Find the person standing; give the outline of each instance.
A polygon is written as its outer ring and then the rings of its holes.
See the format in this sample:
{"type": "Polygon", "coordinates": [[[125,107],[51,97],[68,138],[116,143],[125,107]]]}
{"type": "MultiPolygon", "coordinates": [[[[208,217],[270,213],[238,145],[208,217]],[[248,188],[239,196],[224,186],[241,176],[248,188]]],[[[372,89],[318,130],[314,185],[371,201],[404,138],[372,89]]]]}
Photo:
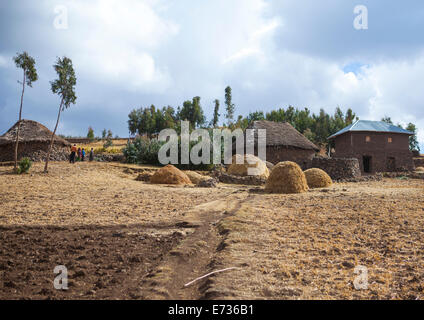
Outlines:
{"type": "Polygon", "coordinates": [[[91,163],[94,159],[94,151],[92,147],[89,154],[89,160],[91,163]]]}
{"type": "Polygon", "coordinates": [[[82,148],[78,148],[77,155],[77,161],[80,161],[82,156],[81,149],[82,148]]]}
{"type": "Polygon", "coordinates": [[[84,161],[85,157],[85,150],[86,149],[82,148],[81,155],[81,161],[84,161]]]}
{"type": "Polygon", "coordinates": [[[75,163],[75,158],[77,149],[75,144],[71,147],[70,162],[71,163],[75,163]]]}

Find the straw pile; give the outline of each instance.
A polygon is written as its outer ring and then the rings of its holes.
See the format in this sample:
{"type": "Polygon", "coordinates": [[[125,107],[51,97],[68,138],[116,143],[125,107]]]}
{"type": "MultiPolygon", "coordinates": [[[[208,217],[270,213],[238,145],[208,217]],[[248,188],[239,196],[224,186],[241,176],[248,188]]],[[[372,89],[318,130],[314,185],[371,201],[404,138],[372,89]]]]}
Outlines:
{"type": "Polygon", "coordinates": [[[316,168],[313,168],[309,169],[304,172],[309,188],[322,188],[327,187],[332,185],[332,181],[329,175],[324,171],[320,169],[316,168]]]}
{"type": "Polygon", "coordinates": [[[308,189],[306,178],[302,170],[299,165],[293,162],[289,161],[284,161],[286,162],[281,162],[274,166],[268,179],[266,183],[265,190],[272,193],[299,193],[306,192],[308,189]]]}
{"type": "Polygon", "coordinates": [[[189,178],[193,184],[197,184],[204,180],[206,180],[210,177],[206,177],[196,172],[187,170],[189,171],[184,171],[184,172],[189,178]]]}
{"type": "Polygon", "coordinates": [[[150,179],[150,183],[155,184],[174,184],[178,185],[191,184],[191,182],[188,176],[183,172],[172,165],[168,165],[156,171],[154,175],[152,175],[150,179]]]}
{"type": "Polygon", "coordinates": [[[241,159],[242,155],[235,154],[232,159],[232,164],[228,167],[227,173],[231,175],[242,176],[246,176],[253,175],[260,178],[265,178],[265,179],[269,177],[269,171],[265,163],[257,157],[253,156],[255,155],[248,154],[244,156],[244,160],[241,159]],[[241,165],[236,162],[243,162],[241,165]]]}

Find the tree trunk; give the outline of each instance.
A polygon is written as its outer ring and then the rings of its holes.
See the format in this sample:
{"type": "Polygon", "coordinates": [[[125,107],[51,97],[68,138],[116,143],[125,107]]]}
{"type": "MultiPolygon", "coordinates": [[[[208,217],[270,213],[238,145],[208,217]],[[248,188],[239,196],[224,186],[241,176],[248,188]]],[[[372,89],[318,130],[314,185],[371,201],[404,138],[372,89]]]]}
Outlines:
{"type": "Polygon", "coordinates": [[[47,155],[44,169],[44,173],[47,173],[48,171],[48,164],[50,156],[54,141],[55,134],[58,126],[59,121],[62,108],[63,104],[63,98],[62,100],[59,109],[56,125],[52,134],[51,140],[47,155]]]}
{"type": "Polygon", "coordinates": [[[20,108],[19,115],[18,126],[17,130],[15,146],[14,163],[14,168],[15,172],[17,172],[17,168],[18,152],[19,137],[21,124],[22,108],[23,104],[23,100],[26,77],[25,70],[24,68],[23,82],[22,85],[23,85],[22,90],[20,108]]]}

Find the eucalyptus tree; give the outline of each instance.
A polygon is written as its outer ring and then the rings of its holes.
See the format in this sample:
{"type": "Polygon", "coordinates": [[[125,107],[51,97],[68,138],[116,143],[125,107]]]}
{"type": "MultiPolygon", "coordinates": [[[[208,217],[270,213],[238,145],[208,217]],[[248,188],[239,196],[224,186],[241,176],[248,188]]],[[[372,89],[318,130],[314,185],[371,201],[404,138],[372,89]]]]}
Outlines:
{"type": "Polygon", "coordinates": [[[76,80],[75,72],[72,64],[72,60],[66,57],[61,58],[57,58],[56,64],[53,65],[54,68],[59,78],[51,82],[51,88],[52,92],[60,97],[60,102],[56,124],[54,130],[52,134],[44,169],[44,173],[48,173],[48,164],[50,156],[54,141],[56,131],[59,123],[61,112],[68,108],[73,104],[75,104],[76,98],[75,90],[76,80]]]}
{"type": "Polygon", "coordinates": [[[23,78],[22,82],[18,81],[18,83],[22,84],[22,91],[21,95],[20,104],[18,124],[16,136],[15,148],[14,157],[14,168],[16,172],[17,170],[18,150],[20,130],[22,117],[23,100],[25,89],[25,85],[32,87],[32,83],[38,80],[37,72],[35,66],[35,60],[24,51],[23,53],[18,53],[13,59],[17,67],[23,70],[23,78]]]}

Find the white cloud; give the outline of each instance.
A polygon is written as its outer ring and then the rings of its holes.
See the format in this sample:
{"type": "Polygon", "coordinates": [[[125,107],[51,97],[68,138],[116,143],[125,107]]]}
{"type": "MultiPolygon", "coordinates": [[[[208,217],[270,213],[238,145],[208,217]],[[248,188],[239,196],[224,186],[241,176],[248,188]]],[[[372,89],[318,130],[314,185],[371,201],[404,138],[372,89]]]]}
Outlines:
{"type": "MultiPolygon", "coordinates": [[[[16,77],[14,68],[1,68],[13,63],[7,56],[26,49],[36,58],[40,79],[26,98],[33,99],[46,111],[39,118],[49,117],[50,103],[56,103],[49,90],[48,83],[54,75],[51,65],[56,56],[67,55],[72,58],[77,75],[78,106],[68,113],[75,121],[64,124],[63,129],[68,130],[94,125],[105,126],[107,121],[114,132],[126,133],[126,116],[131,108],[142,105],[170,105],[177,107],[185,100],[197,95],[201,96],[206,115],[211,117],[214,99],[223,99],[225,86],[231,85],[237,114],[246,115],[249,111],[262,110],[267,111],[290,104],[300,108],[307,107],[317,113],[321,107],[331,114],[338,105],[345,110],[350,107],[363,119],[379,119],[385,115],[391,116],[394,122],[415,122],[420,130],[419,139],[424,144],[424,91],[421,84],[424,76],[424,55],[416,48],[423,48],[423,41],[414,30],[421,30],[422,18],[418,10],[409,10],[404,6],[400,11],[409,14],[396,15],[396,32],[389,32],[385,29],[394,15],[384,4],[370,3],[370,12],[379,12],[378,16],[374,15],[367,32],[359,33],[352,28],[354,1],[337,1],[327,0],[318,4],[312,1],[307,5],[295,1],[235,0],[198,1],[194,0],[113,0],[79,1],[64,0],[60,3],[68,8],[68,30],[54,30],[53,24],[55,0],[50,0],[37,5],[30,1],[16,7],[15,11],[1,11],[0,20],[17,34],[27,29],[26,37],[18,37],[3,30],[0,60],[1,73],[10,73],[1,79],[0,98],[13,92],[4,86],[8,81],[15,86],[16,77]],[[344,73],[345,66],[351,66],[354,72],[344,73]],[[91,113],[92,123],[85,122],[91,113]]],[[[412,9],[422,3],[413,1],[412,9]]]]}
{"type": "Polygon", "coordinates": [[[5,67],[8,65],[8,61],[5,56],[0,55],[0,67],[5,67]]]}
{"type": "MultiPolygon", "coordinates": [[[[68,30],[51,30],[53,36],[61,36],[57,41],[64,47],[67,55],[71,56],[80,75],[91,78],[95,81],[112,84],[124,90],[148,92],[162,92],[171,84],[171,77],[166,72],[166,66],[160,67],[154,57],[154,53],[166,44],[169,38],[178,33],[178,26],[158,15],[156,7],[162,2],[149,0],[140,1],[132,0],[123,1],[111,0],[101,0],[96,1],[68,1],[64,5],[68,10],[68,30]]],[[[53,2],[47,4],[46,8],[54,8],[53,2]]],[[[165,8],[161,7],[162,13],[165,8]]]]}

